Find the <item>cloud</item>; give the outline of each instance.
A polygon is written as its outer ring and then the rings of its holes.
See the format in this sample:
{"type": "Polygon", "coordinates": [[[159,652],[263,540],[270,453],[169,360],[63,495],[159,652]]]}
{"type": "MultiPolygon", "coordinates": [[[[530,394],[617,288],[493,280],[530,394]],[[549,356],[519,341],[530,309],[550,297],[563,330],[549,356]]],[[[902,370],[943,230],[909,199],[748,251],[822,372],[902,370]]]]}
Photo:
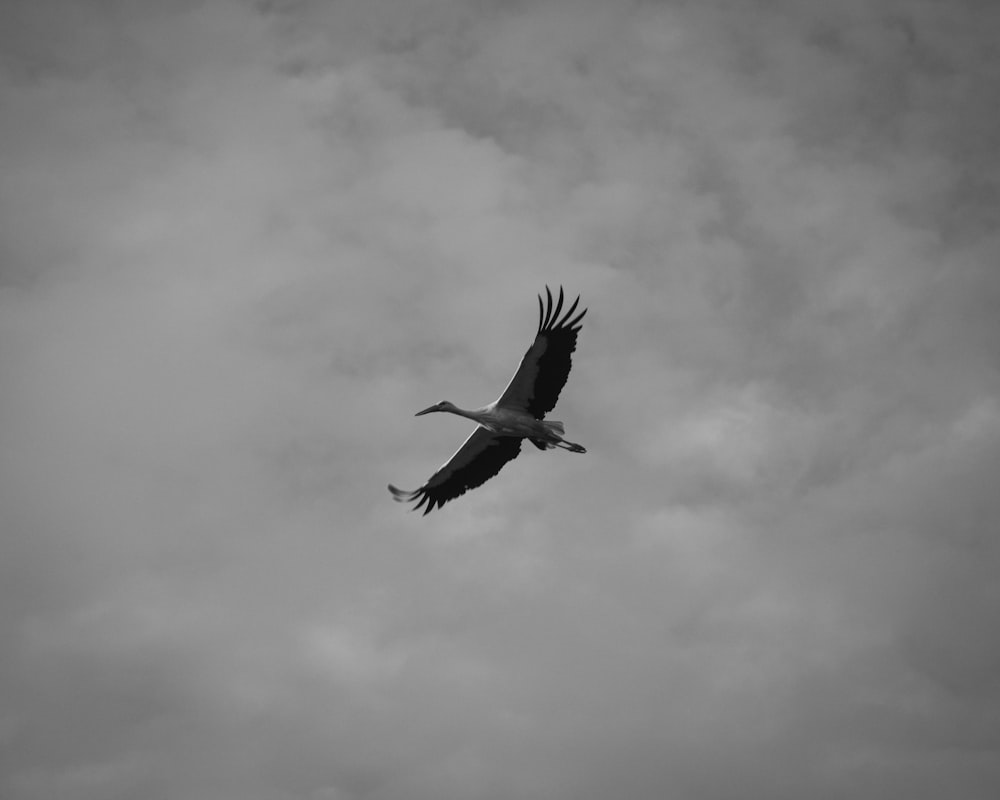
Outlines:
{"type": "Polygon", "coordinates": [[[145,8],[89,3],[14,4],[3,37],[0,218],[0,569],[1,795],[19,800],[48,797],[433,798],[598,798],[988,796],[997,782],[996,491],[1000,438],[997,368],[996,115],[987,99],[998,69],[985,7],[972,3],[712,4],[284,2],[207,1],[145,8]],[[489,402],[508,379],[536,321],[533,294],[561,283],[591,308],[556,416],[589,451],[585,458],[526,452],[496,479],[425,519],[390,502],[384,484],[417,485],[468,433],[460,420],[411,415],[444,395],[463,406],[489,402]]]}

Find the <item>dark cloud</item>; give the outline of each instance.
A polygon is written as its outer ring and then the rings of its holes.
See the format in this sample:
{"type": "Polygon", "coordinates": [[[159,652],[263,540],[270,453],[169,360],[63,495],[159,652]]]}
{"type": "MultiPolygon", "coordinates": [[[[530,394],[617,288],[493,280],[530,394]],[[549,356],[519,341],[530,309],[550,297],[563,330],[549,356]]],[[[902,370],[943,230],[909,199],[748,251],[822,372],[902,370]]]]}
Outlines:
{"type": "Polygon", "coordinates": [[[105,3],[14,3],[3,36],[0,220],[0,685],[0,792],[4,797],[326,799],[599,798],[991,797],[1000,781],[995,480],[1000,452],[996,115],[990,101],[998,67],[987,3],[711,3],[301,2],[209,2],[147,8],[105,3]],[[467,434],[462,422],[411,415],[444,395],[463,405],[490,401],[510,376],[536,318],[533,295],[562,282],[591,308],[558,417],[590,453],[582,460],[528,452],[498,478],[425,520],[389,502],[385,482],[419,483],[467,434]]]}

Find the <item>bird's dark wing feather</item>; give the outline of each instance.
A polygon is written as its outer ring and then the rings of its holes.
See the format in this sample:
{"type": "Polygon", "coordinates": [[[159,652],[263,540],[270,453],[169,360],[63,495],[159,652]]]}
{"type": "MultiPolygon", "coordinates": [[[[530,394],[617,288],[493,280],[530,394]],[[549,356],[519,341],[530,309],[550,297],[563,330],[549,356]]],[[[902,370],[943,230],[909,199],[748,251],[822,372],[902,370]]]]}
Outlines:
{"type": "Polygon", "coordinates": [[[575,350],[577,338],[586,309],[573,316],[580,298],[576,299],[565,313],[560,317],[564,299],[562,286],[559,290],[558,299],[554,306],[551,292],[546,285],[547,300],[544,305],[539,294],[539,326],[534,342],[525,354],[515,374],[497,402],[499,406],[524,410],[531,414],[537,419],[541,419],[554,408],[572,366],[571,355],[575,350]]]}
{"type": "Polygon", "coordinates": [[[516,458],[520,451],[522,441],[518,438],[497,436],[480,425],[445,464],[441,467],[417,490],[408,492],[389,485],[389,490],[398,502],[419,501],[413,509],[419,509],[425,505],[424,514],[482,484],[497,474],[506,463],[516,458]]]}

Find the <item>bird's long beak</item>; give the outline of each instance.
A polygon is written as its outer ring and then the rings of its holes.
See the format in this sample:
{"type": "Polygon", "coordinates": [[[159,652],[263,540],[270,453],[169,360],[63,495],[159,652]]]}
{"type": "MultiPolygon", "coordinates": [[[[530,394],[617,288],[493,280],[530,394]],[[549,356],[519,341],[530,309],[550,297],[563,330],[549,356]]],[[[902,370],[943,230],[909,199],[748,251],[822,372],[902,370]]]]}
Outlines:
{"type": "Polygon", "coordinates": [[[436,404],[427,408],[416,413],[415,416],[419,416],[434,412],[439,410],[436,404]]]}

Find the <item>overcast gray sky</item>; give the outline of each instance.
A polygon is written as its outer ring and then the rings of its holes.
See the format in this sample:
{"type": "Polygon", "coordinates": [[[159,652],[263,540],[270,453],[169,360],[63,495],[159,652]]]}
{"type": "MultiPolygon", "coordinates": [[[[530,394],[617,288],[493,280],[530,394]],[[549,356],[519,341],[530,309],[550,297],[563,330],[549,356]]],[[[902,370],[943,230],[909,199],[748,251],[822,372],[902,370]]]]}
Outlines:
{"type": "Polygon", "coordinates": [[[0,46],[0,792],[7,800],[794,800],[809,798],[993,799],[1000,784],[1000,105],[1000,5],[926,0],[594,2],[227,0],[157,3],[25,0],[5,4],[0,46]],[[385,484],[416,488],[471,431],[467,420],[412,413],[443,398],[472,407],[496,398],[534,334],[536,293],[559,283],[589,307],[569,383],[554,414],[589,454],[527,450],[496,479],[426,518],[392,502],[385,484]]]}

